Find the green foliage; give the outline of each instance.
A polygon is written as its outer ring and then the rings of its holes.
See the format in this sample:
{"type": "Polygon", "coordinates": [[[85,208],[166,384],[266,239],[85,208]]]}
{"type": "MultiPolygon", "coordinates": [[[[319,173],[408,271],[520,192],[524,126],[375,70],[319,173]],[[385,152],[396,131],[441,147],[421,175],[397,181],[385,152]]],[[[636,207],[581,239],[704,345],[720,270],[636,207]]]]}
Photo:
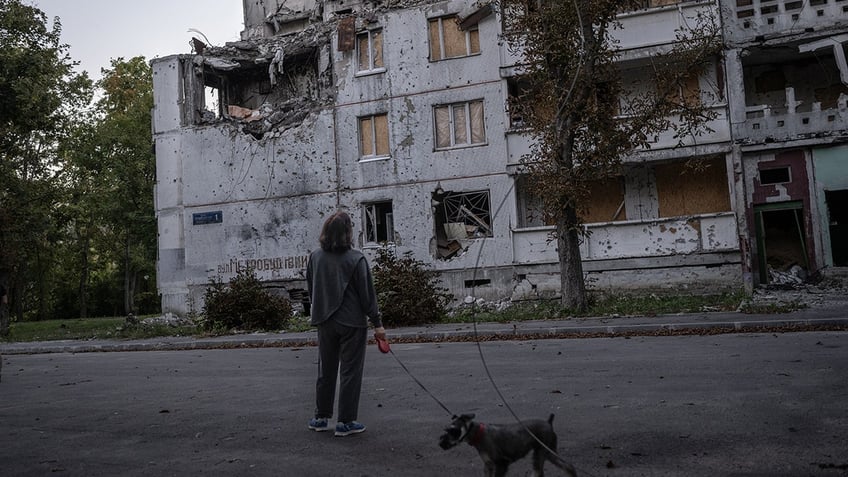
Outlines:
{"type": "Polygon", "coordinates": [[[711,295],[669,295],[647,294],[632,295],[624,294],[593,297],[587,316],[605,316],[618,315],[623,316],[636,315],[649,316],[673,313],[693,313],[713,311],[736,311],[740,303],[746,296],[744,292],[736,292],[711,295]]]}
{"type": "Polygon", "coordinates": [[[110,317],[108,318],[61,319],[12,323],[9,336],[2,341],[9,342],[22,342],[64,340],[117,339],[139,339],[166,336],[187,336],[196,335],[199,331],[195,325],[183,326],[155,325],[133,326],[126,326],[126,319],[122,317],[110,317]]]}
{"type": "Polygon", "coordinates": [[[255,275],[252,269],[242,269],[230,281],[228,286],[221,281],[214,280],[205,292],[205,302],[203,310],[205,328],[211,331],[244,330],[255,331],[260,330],[267,331],[285,329],[292,315],[292,308],[288,299],[270,294],[255,275]]]}
{"type": "Polygon", "coordinates": [[[58,153],[58,147],[79,119],[78,111],[91,101],[92,85],[86,74],[76,74],[68,54],[68,46],[60,43],[61,25],[57,20],[50,29],[45,14],[37,8],[16,0],[0,0],[0,129],[0,279],[5,279],[10,292],[11,312],[21,318],[47,319],[57,305],[56,289],[63,285],[56,262],[64,250],[61,245],[65,239],[66,218],[61,211],[62,205],[69,201],[64,176],[64,164],[58,153]]]}
{"type": "Polygon", "coordinates": [[[412,257],[411,251],[398,258],[393,248],[384,246],[378,249],[373,271],[375,285],[378,295],[378,300],[384,323],[388,326],[397,327],[439,322],[445,315],[452,297],[445,288],[439,287],[439,272],[427,269],[423,262],[412,257]]]}

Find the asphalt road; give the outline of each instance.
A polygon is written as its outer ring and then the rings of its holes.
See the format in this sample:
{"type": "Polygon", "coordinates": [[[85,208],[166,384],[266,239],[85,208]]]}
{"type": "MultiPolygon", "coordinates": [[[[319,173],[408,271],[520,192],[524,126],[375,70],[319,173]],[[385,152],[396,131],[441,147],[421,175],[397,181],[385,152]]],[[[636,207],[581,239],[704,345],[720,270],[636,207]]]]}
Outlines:
{"type": "MultiPolygon", "coordinates": [[[[586,476],[731,476],[848,476],[848,333],[840,332],[781,333],[485,342],[479,349],[475,343],[394,344],[395,355],[453,413],[474,412],[483,423],[512,422],[510,407],[521,418],[555,416],[560,454],[586,476]],[[500,398],[486,372],[487,368],[508,406],[500,398]]],[[[115,475],[400,476],[483,475],[481,460],[469,445],[443,451],[436,443],[450,417],[392,358],[370,347],[359,418],[369,427],[364,434],[342,438],[305,429],[313,408],[313,386],[317,365],[317,348],[307,347],[215,350],[40,354],[3,356],[3,373],[0,385],[0,475],[111,476],[115,475]]],[[[530,459],[513,464],[510,475],[531,475],[530,459]]],[[[548,463],[548,475],[563,475],[548,463]]]]}

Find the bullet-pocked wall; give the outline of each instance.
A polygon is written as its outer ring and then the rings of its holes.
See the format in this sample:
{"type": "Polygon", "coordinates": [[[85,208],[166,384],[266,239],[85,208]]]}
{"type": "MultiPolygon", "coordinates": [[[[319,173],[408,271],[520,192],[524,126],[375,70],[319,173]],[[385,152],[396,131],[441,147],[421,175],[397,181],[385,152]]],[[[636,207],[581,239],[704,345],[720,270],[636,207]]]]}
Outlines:
{"type": "MultiPolygon", "coordinates": [[[[360,0],[245,0],[245,28],[241,42],[154,60],[154,135],[157,157],[156,207],[159,226],[159,283],[164,311],[181,312],[200,309],[203,292],[213,278],[227,279],[243,267],[253,268],[266,284],[282,292],[302,290],[306,255],[316,247],[323,219],[338,207],[349,210],[355,223],[356,245],[372,258],[380,243],[387,242],[442,272],[442,280],[458,300],[468,295],[495,300],[558,295],[558,258],[551,228],[534,209],[537,200],[521,181],[520,160],[530,152],[532,140],[506,109],[511,90],[519,80],[521,57],[501,41],[501,18],[489,3],[470,0],[379,2],[360,0]]],[[[703,136],[675,138],[672,130],[655,137],[651,148],[626,158],[621,177],[600,186],[586,226],[590,232],[581,250],[590,289],[736,289],[741,282],[740,231],[736,211],[746,199],[740,153],[733,146],[728,108],[742,124],[745,120],[743,65],[734,63],[728,77],[743,106],[729,109],[724,60],[717,56],[714,63],[684,87],[686,95],[697,95],[716,113],[703,136]],[[693,158],[708,163],[707,174],[680,181],[681,164],[693,158]]],[[[644,8],[621,15],[621,68],[636,85],[645,78],[637,70],[674,41],[674,31],[701,13],[718,12],[718,1],[691,0],[680,2],[647,2],[644,8]]]]}
{"type": "Polygon", "coordinates": [[[181,97],[200,85],[194,78],[182,76],[184,57],[174,56],[154,61],[156,102],[161,109],[155,116],[157,171],[156,203],[159,222],[159,285],[167,311],[183,313],[201,306],[203,293],[212,280],[227,280],[246,267],[253,268],[259,278],[267,282],[292,282],[294,288],[301,289],[307,254],[317,245],[321,217],[334,210],[337,202],[332,109],[317,109],[283,132],[266,134],[260,139],[242,129],[243,123],[223,121],[197,126],[191,124],[191,115],[180,111],[181,97]]]}
{"type": "MultiPolygon", "coordinates": [[[[464,31],[456,31],[455,16],[469,6],[465,1],[438,2],[419,9],[401,9],[355,19],[356,39],[351,50],[338,49],[334,57],[338,94],[335,109],[342,203],[350,208],[359,227],[360,244],[367,251],[376,247],[381,234],[369,234],[369,214],[391,215],[391,241],[401,254],[407,251],[442,272],[445,283],[459,283],[458,291],[464,289],[465,282],[493,267],[510,267],[513,263],[510,229],[514,207],[513,179],[506,173],[504,92],[505,82],[499,77],[500,51],[498,40],[500,26],[496,15],[489,15],[464,31]],[[483,224],[466,217],[461,223],[477,230],[455,239],[444,231],[445,225],[458,222],[445,209],[444,202],[461,204],[464,199],[483,208],[483,212],[471,211],[483,224]],[[462,121],[471,122],[469,136],[446,138],[441,122],[446,119],[455,127],[462,121]],[[463,50],[448,58],[433,46],[434,41],[451,42],[451,35],[460,39],[463,50]],[[363,49],[368,49],[376,58],[363,58],[363,49]],[[460,249],[445,251],[446,242],[460,249]]],[[[503,282],[485,297],[504,297],[511,285],[503,282]]],[[[345,40],[336,35],[333,43],[343,45],[345,40]]]]}

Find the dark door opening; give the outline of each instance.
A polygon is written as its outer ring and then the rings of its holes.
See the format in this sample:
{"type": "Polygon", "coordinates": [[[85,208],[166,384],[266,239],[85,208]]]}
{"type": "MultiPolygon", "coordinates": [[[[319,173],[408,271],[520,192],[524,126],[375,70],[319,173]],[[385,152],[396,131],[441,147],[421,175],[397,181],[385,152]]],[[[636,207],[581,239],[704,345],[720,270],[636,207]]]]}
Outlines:
{"type": "Polygon", "coordinates": [[[760,284],[777,283],[801,283],[809,272],[809,265],[807,257],[806,232],[804,225],[803,209],[801,202],[791,202],[786,203],[755,206],[755,221],[759,260],[759,280],[760,284]]]}
{"type": "Polygon", "coordinates": [[[838,191],[826,191],[825,195],[827,207],[829,223],[829,231],[833,266],[837,266],[841,267],[848,266],[848,190],[840,190],[838,191]]]}

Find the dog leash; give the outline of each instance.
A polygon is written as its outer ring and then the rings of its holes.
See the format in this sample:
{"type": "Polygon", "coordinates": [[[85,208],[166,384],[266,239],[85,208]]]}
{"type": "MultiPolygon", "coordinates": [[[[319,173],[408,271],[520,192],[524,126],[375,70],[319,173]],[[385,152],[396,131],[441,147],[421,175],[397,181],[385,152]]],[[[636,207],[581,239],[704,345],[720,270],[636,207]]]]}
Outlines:
{"type": "Polygon", "coordinates": [[[376,339],[379,350],[383,353],[390,353],[401,367],[418,386],[428,395],[444,410],[450,415],[454,417],[454,414],[432,393],[416,378],[396,355],[391,348],[387,340],[381,339],[376,339]]]}

